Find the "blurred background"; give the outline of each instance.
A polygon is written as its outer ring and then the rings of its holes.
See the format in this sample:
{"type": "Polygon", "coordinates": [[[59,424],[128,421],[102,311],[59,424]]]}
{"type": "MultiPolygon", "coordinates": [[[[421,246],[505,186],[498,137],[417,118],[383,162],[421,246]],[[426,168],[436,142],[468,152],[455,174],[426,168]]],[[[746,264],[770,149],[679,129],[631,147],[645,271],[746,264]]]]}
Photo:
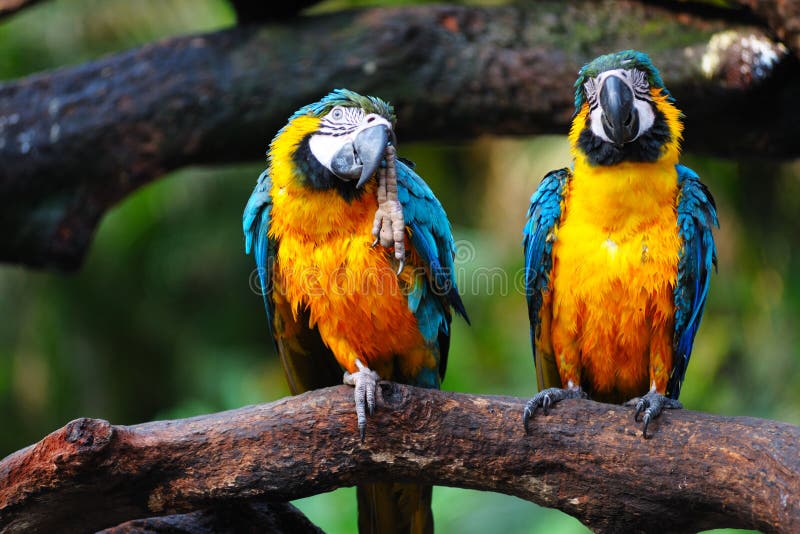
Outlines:
{"type": "MultiPolygon", "coordinates": [[[[188,168],[133,193],[103,220],[83,270],[74,275],[60,275],[0,265],[0,458],[37,440],[72,419],[87,415],[123,425],[213,412],[276,399],[289,394],[268,331],[260,297],[249,288],[252,258],[244,256],[240,214],[265,161],[256,153],[251,163],[213,168],[188,168]]],[[[727,415],[749,415],[800,424],[800,365],[797,328],[800,309],[800,227],[800,162],[720,160],[688,153],[683,161],[699,173],[716,197],[722,227],[716,234],[720,262],[681,397],[687,408],[727,415]]],[[[445,390],[529,397],[535,390],[524,299],[513,283],[522,266],[521,233],[528,198],[545,172],[570,164],[566,138],[557,135],[528,138],[487,138],[455,146],[400,143],[401,154],[413,160],[446,208],[461,248],[458,261],[465,302],[474,326],[455,320],[445,390]],[[494,276],[473,276],[499,267],[510,275],[506,286],[494,276]]],[[[234,14],[224,0],[53,0],[0,23],[0,80],[10,80],[44,69],[76,64],[164,37],[223,28],[234,24],[234,14]]],[[[434,494],[435,521],[442,532],[587,532],[574,518],[509,496],[439,487],[434,494]]],[[[344,489],[295,503],[318,525],[330,533],[355,531],[355,490],[344,489]]],[[[362,4],[358,2],[328,1],[314,8],[319,11],[362,4]]]]}

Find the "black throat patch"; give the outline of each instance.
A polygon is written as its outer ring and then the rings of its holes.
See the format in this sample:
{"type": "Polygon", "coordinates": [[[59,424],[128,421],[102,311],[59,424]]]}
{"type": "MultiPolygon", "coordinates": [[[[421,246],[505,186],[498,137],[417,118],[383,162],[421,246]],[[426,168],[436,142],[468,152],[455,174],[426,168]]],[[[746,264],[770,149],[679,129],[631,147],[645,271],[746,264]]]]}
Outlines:
{"type": "Polygon", "coordinates": [[[663,146],[671,140],[671,134],[666,120],[662,112],[653,106],[655,116],[653,125],[647,132],[634,141],[623,145],[619,147],[596,136],[591,129],[591,118],[587,115],[586,125],[579,135],[578,145],[593,165],[613,165],[624,161],[633,162],[654,162],[660,158],[663,146]]]}
{"type": "Polygon", "coordinates": [[[314,189],[321,190],[327,190],[334,189],[348,202],[358,199],[364,193],[364,188],[356,188],[356,180],[346,181],[340,179],[320,163],[313,154],[309,145],[309,141],[312,134],[309,134],[302,139],[293,155],[293,161],[297,168],[305,178],[305,184],[314,189]]]}

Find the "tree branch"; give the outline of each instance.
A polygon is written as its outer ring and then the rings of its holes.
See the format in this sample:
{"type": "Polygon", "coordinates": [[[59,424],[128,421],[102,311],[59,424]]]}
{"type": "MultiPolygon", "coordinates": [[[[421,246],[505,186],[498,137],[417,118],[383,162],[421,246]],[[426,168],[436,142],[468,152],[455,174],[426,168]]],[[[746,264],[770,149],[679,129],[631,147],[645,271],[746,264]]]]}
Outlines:
{"type": "Polygon", "coordinates": [[[629,408],[586,401],[564,401],[547,416],[536,416],[530,437],[523,434],[521,419],[523,399],[457,394],[381,382],[383,397],[368,427],[366,443],[359,443],[351,389],[342,385],[266,404],[183,420],[155,422],[128,427],[113,426],[103,420],[79,419],[0,462],[0,529],[4,532],[100,529],[132,518],[186,512],[240,499],[290,500],[365,482],[387,480],[426,483],[501,492],[565,511],[599,532],[626,531],[685,532],[727,526],[788,533],[800,531],[800,426],[743,417],[724,417],[682,410],[665,413],[654,425],[652,439],[644,440],[629,408]]]}
{"type": "Polygon", "coordinates": [[[765,22],[778,38],[791,48],[796,56],[800,54],[800,1],[796,0],[735,0],[734,3],[746,7],[754,14],[765,22]]]}
{"type": "Polygon", "coordinates": [[[281,25],[245,26],[203,36],[175,38],[72,68],[45,73],[0,86],[0,260],[69,270],[79,267],[99,219],[110,206],[141,185],[181,166],[260,158],[268,142],[292,111],[339,86],[389,99],[398,107],[400,141],[428,139],[467,139],[486,134],[566,133],[573,108],[573,84],[578,67],[598,54],[633,46],[649,50],[688,118],[686,142],[691,149],[708,153],[796,157],[800,152],[797,138],[800,110],[795,101],[800,88],[800,68],[756,27],[737,27],[733,35],[750,36],[778,62],[776,69],[760,55],[744,54],[739,40],[716,39],[728,23],[634,2],[598,2],[540,2],[514,7],[417,6],[393,9],[382,8],[295,19],[281,25]]]}

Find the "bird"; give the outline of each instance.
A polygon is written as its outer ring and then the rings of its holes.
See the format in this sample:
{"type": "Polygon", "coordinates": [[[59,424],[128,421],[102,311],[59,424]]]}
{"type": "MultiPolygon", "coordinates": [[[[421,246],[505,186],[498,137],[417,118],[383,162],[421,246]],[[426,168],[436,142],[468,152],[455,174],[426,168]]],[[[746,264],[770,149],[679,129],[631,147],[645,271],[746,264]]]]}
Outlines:
{"type": "MultiPolygon", "coordinates": [[[[361,442],[365,441],[367,414],[375,411],[376,383],[381,379],[427,388],[439,388],[447,366],[453,310],[470,322],[456,284],[454,239],[444,208],[409,160],[397,156],[394,131],[396,120],[393,106],[382,99],[337,88],[316,102],[300,108],[276,134],[267,150],[268,168],[261,174],[242,214],[246,253],[253,253],[270,328],[292,394],[343,383],[354,386],[355,410],[361,442]]],[[[432,487],[412,484],[376,483],[357,487],[360,532],[433,532],[433,520],[430,508],[432,487]]]]}
{"type": "Polygon", "coordinates": [[[572,167],[548,172],[532,195],[523,232],[525,286],[533,354],[539,392],[527,402],[522,416],[526,432],[537,410],[547,411],[553,404],[568,398],[585,398],[634,406],[634,420],[642,423],[642,436],[648,439],[648,426],[666,409],[682,408],[678,399],[709,290],[712,271],[716,269],[716,251],[712,229],[719,226],[714,198],[695,172],[679,163],[684,117],[646,52],[626,50],[598,57],[581,68],[575,86],[575,109],[569,134],[572,167]]]}

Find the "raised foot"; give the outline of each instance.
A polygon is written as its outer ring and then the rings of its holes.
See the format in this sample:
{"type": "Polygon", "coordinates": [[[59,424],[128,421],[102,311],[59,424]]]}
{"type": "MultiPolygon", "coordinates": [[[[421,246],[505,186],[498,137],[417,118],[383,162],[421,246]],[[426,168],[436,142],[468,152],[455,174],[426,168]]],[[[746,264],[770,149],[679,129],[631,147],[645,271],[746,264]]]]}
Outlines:
{"type": "Polygon", "coordinates": [[[556,403],[565,399],[582,398],[586,398],[589,396],[579,387],[571,387],[566,389],[558,388],[549,388],[539,392],[526,403],[523,416],[523,423],[526,434],[529,432],[529,423],[537,411],[541,406],[545,415],[547,415],[549,408],[556,403]]]}
{"type": "Polygon", "coordinates": [[[647,430],[650,422],[656,418],[662,413],[663,409],[683,409],[682,404],[677,400],[669,398],[659,393],[654,390],[650,390],[647,394],[641,397],[632,399],[625,404],[628,405],[635,405],[634,420],[638,423],[642,414],[643,430],[643,435],[644,439],[648,439],[647,430]]]}
{"type": "Polygon", "coordinates": [[[374,217],[372,233],[374,238],[373,247],[379,244],[387,248],[394,248],[395,259],[399,262],[398,274],[403,270],[405,258],[405,224],[402,206],[398,198],[395,160],[396,152],[395,146],[388,144],[385,151],[385,167],[380,168],[378,172],[378,187],[377,191],[378,207],[374,217]]]}
{"type": "Polygon", "coordinates": [[[370,369],[356,358],[355,363],[359,370],[354,373],[345,372],[343,379],[344,384],[354,386],[354,392],[356,412],[359,431],[361,442],[363,443],[365,439],[367,409],[370,416],[374,414],[376,391],[377,383],[380,379],[379,375],[370,369]]]}

